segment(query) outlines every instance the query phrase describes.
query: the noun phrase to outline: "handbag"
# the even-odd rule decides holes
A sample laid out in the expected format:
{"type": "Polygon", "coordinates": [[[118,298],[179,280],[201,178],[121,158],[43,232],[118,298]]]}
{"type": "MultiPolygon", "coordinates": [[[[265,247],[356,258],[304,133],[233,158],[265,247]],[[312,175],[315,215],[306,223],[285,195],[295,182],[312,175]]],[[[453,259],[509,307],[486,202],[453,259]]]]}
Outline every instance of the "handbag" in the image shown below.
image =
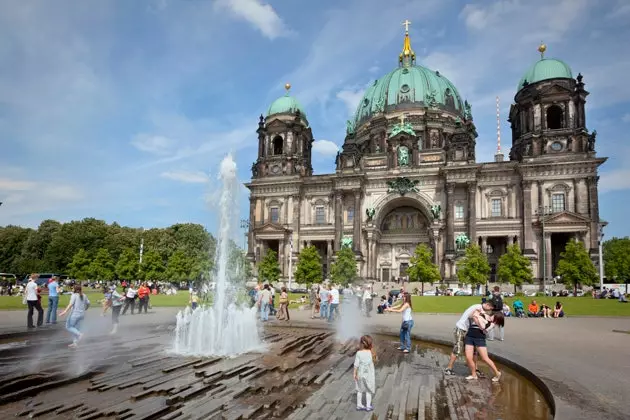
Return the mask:
{"type": "Polygon", "coordinates": [[[408,330],[409,328],[409,321],[403,321],[401,327],[402,330],[408,330]]]}

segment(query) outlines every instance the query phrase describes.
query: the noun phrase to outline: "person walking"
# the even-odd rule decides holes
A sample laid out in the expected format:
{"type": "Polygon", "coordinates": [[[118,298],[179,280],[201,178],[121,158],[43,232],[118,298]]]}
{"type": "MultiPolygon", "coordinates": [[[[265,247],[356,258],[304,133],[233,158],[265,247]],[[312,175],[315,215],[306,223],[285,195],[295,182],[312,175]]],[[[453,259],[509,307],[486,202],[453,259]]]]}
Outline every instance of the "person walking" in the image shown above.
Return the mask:
{"type": "Polygon", "coordinates": [[[372,293],[370,286],[366,286],[364,291],[362,295],[362,305],[364,313],[366,317],[371,317],[371,312],[373,308],[372,293]]]}
{"type": "Polygon", "coordinates": [[[138,310],[138,314],[141,314],[143,307],[145,315],[147,312],[149,301],[150,290],[147,286],[146,283],[142,283],[137,292],[139,301],[138,310]]]}
{"type": "Polygon", "coordinates": [[[353,375],[355,382],[355,386],[357,394],[357,410],[362,411],[373,411],[372,400],[372,396],[375,392],[375,373],[374,364],[376,357],[373,347],[373,341],[371,335],[365,335],[360,338],[360,348],[356,353],[355,357],[353,375]],[[365,394],[366,404],[363,406],[362,395],[365,394]]]}
{"type": "Polygon", "coordinates": [[[36,327],[33,323],[33,313],[36,309],[38,313],[37,322],[37,327],[41,327],[43,323],[43,309],[40,301],[38,297],[38,286],[36,280],[40,277],[36,274],[31,274],[31,275],[25,289],[24,294],[25,294],[24,298],[25,302],[28,306],[27,321],[27,325],[30,330],[36,327]]]}
{"type": "Polygon", "coordinates": [[[66,329],[73,337],[73,342],[68,346],[71,348],[76,348],[83,335],[81,332],[81,324],[85,315],[85,311],[89,308],[90,302],[87,296],[82,293],[82,289],[80,285],[75,285],[70,301],[66,309],[58,315],[63,316],[69,312],[70,314],[66,321],[66,329]]]}
{"type": "Polygon", "coordinates": [[[331,324],[335,315],[339,316],[338,310],[339,302],[340,302],[339,297],[339,293],[338,289],[331,284],[328,285],[329,293],[328,299],[329,301],[329,307],[328,322],[331,324]]]}
{"type": "MultiPolygon", "coordinates": [[[[444,371],[445,375],[450,376],[455,375],[453,368],[458,356],[464,354],[465,348],[465,339],[469,326],[469,320],[476,311],[481,311],[488,312],[492,311],[494,307],[492,303],[483,299],[481,304],[476,304],[472,305],[467,309],[456,323],[455,328],[453,333],[454,337],[454,343],[449,362],[446,369],[444,371]]],[[[477,374],[482,373],[477,370],[477,374]]]]}
{"type": "Polygon", "coordinates": [[[125,315],[128,309],[131,308],[131,315],[135,314],[134,313],[135,303],[137,292],[131,285],[126,290],[124,307],[122,311],[122,315],[125,315]]]}
{"type": "Polygon", "coordinates": [[[319,290],[320,308],[320,319],[328,319],[329,311],[329,291],[326,285],[322,284],[319,290]]]}
{"type": "Polygon", "coordinates": [[[115,286],[109,286],[109,293],[106,294],[106,303],[103,310],[102,316],[104,316],[108,308],[111,308],[112,314],[112,329],[109,334],[116,334],[118,329],[119,323],[119,318],[123,303],[124,297],[117,292],[115,286]]]}
{"type": "Polygon", "coordinates": [[[411,296],[408,292],[403,295],[403,302],[401,306],[396,308],[388,308],[384,310],[387,312],[395,312],[402,313],[402,322],[400,330],[400,346],[398,349],[405,353],[409,353],[411,349],[411,330],[414,324],[412,313],[412,307],[411,296]]]}
{"type": "Polygon", "coordinates": [[[57,281],[58,278],[55,276],[49,280],[48,287],[48,304],[46,318],[46,324],[56,324],[57,318],[57,312],[58,308],[59,296],[58,289],[59,291],[59,285],[57,281]]]}

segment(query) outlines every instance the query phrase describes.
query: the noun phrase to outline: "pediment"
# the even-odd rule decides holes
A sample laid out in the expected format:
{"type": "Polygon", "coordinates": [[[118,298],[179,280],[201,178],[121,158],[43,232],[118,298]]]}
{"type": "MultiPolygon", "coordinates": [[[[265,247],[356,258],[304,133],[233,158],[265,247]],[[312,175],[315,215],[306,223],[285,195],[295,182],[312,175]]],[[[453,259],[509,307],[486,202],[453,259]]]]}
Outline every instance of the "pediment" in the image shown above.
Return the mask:
{"type": "Polygon", "coordinates": [[[565,94],[570,94],[573,92],[568,88],[566,87],[556,83],[553,84],[540,91],[540,95],[544,95],[565,94]]]}
{"type": "Polygon", "coordinates": [[[280,225],[275,223],[269,222],[268,222],[254,229],[255,234],[256,233],[280,233],[284,234],[285,233],[289,230],[280,225]]]}
{"type": "Polygon", "coordinates": [[[581,224],[590,223],[590,219],[582,215],[567,211],[552,214],[545,219],[545,224],[547,225],[558,224],[556,225],[577,224],[581,224]]]}
{"type": "Polygon", "coordinates": [[[286,128],[286,122],[283,121],[276,117],[272,117],[272,121],[271,122],[267,121],[266,128],[272,130],[276,129],[277,130],[281,130],[286,128]]]}

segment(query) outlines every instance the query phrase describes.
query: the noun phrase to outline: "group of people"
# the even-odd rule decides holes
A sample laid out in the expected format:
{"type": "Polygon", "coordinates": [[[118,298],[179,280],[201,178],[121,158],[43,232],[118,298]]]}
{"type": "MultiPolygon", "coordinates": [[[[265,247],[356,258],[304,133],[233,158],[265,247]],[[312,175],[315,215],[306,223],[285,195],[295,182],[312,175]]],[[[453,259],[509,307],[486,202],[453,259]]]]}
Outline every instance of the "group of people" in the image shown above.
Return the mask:
{"type": "Polygon", "coordinates": [[[265,284],[261,287],[257,285],[250,294],[252,300],[260,312],[260,319],[264,322],[268,321],[270,315],[275,315],[277,320],[289,321],[290,319],[288,308],[289,303],[288,294],[286,287],[282,287],[279,299],[279,308],[275,310],[275,289],[269,284],[265,284]]]}

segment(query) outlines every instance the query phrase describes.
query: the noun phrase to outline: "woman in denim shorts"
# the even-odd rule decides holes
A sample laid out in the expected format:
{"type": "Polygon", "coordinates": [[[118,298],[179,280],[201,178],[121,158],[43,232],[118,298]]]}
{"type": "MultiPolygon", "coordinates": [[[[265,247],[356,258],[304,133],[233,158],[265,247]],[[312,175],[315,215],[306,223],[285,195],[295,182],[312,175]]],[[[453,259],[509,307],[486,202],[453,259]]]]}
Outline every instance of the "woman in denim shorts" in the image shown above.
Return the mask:
{"type": "Polygon", "coordinates": [[[468,365],[471,370],[471,375],[466,378],[468,380],[478,380],[475,361],[473,359],[475,349],[479,356],[493,371],[495,376],[492,379],[493,382],[499,382],[501,373],[488,355],[486,341],[486,333],[495,326],[504,326],[504,318],[502,313],[498,312],[491,315],[488,315],[482,311],[475,311],[469,320],[470,325],[464,340],[466,360],[468,365]]]}

